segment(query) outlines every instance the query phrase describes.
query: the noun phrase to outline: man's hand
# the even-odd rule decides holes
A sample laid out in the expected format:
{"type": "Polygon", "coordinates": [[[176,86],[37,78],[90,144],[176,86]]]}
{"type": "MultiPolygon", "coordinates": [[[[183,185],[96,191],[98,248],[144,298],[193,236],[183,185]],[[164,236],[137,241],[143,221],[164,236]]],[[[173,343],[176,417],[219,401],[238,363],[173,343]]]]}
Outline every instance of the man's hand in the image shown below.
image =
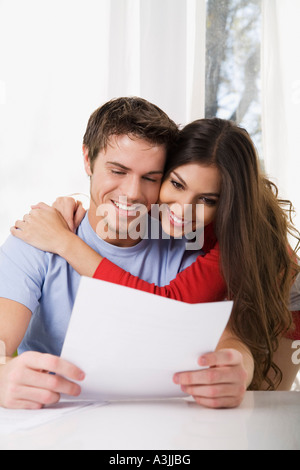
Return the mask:
{"type": "Polygon", "coordinates": [[[247,381],[248,375],[243,363],[243,357],[241,353],[234,349],[223,349],[206,355],[201,357],[198,362],[200,366],[207,366],[208,368],[196,371],[184,372],[175,374],[173,381],[181,386],[182,391],[192,396],[199,405],[210,408],[233,408],[237,407],[242,403],[247,387],[247,381]]]}
{"type": "Polygon", "coordinates": [[[60,399],[60,395],[64,394],[75,397],[80,395],[81,391],[80,386],[72,381],[82,381],[84,378],[84,374],[80,369],[68,362],[58,357],[47,354],[43,354],[35,352],[26,352],[18,357],[10,360],[4,365],[0,365],[0,406],[12,409],[39,409],[46,405],[51,405],[57,403],[60,399]]]}

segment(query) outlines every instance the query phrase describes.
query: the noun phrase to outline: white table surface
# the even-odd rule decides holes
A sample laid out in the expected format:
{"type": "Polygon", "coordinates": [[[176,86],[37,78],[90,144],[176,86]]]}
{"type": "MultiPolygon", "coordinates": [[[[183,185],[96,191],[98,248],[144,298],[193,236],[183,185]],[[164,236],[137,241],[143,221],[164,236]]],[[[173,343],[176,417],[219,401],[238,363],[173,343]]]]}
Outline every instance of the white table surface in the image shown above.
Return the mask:
{"type": "Polygon", "coordinates": [[[182,399],[137,402],[117,402],[106,405],[84,409],[63,417],[56,421],[19,433],[1,437],[0,450],[32,449],[37,450],[146,450],[192,450],[213,449],[256,450],[260,449],[271,450],[300,450],[300,392],[247,392],[243,403],[238,409],[220,410],[205,409],[188,400],[182,399]]]}

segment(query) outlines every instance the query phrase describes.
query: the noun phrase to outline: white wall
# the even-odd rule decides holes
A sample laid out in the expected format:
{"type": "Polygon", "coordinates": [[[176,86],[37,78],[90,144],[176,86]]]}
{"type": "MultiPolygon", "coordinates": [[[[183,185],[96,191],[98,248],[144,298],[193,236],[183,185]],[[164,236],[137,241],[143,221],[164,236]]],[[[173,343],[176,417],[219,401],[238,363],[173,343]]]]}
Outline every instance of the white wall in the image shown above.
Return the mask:
{"type": "Polygon", "coordinates": [[[193,116],[202,117],[204,108],[203,93],[197,91],[204,89],[205,26],[205,0],[108,0],[0,0],[0,244],[5,240],[13,223],[30,209],[30,205],[42,200],[50,204],[57,196],[77,192],[89,193],[88,179],[83,172],[81,148],[83,136],[89,116],[98,107],[108,100],[117,96],[138,95],[150,100],[161,107],[178,123],[186,124],[193,116]]]}

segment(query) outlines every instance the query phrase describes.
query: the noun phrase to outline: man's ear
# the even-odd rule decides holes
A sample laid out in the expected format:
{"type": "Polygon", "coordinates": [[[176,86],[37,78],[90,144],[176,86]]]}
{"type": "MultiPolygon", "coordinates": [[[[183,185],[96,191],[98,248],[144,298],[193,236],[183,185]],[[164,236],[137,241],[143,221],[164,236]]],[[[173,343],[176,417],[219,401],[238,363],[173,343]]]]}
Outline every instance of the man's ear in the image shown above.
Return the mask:
{"type": "Polygon", "coordinates": [[[84,144],[82,148],[83,152],[84,164],[85,170],[88,176],[92,176],[91,165],[90,161],[88,148],[87,148],[84,144]]]}

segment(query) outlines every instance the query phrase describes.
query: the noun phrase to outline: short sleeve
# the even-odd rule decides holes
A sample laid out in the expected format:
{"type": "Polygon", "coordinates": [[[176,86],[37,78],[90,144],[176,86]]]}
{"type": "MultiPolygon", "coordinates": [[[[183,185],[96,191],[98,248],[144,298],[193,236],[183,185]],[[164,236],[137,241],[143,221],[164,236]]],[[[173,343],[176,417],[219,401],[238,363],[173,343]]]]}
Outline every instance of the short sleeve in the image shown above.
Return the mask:
{"type": "Polygon", "coordinates": [[[34,248],[11,235],[0,249],[0,297],[17,302],[25,306],[32,312],[36,310],[40,299],[43,285],[47,270],[47,254],[34,248]]]}

